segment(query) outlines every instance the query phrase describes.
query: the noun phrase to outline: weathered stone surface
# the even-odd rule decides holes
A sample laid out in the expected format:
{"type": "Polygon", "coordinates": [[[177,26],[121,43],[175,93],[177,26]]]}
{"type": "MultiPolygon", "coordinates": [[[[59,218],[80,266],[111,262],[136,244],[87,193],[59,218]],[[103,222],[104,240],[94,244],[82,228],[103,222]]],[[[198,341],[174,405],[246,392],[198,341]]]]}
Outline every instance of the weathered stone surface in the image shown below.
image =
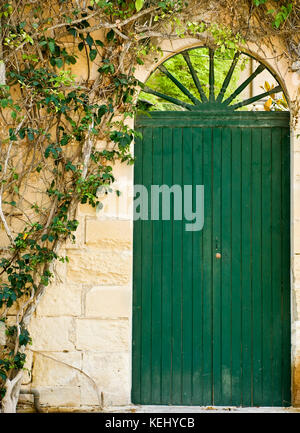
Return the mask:
{"type": "Polygon", "coordinates": [[[116,162],[113,167],[113,173],[116,180],[112,186],[112,192],[107,194],[99,193],[99,199],[103,206],[102,209],[97,209],[97,216],[101,218],[112,218],[127,219],[131,220],[133,216],[133,167],[116,162]],[[120,191],[120,196],[115,192],[120,191]]]}
{"type": "MultiPolygon", "coordinates": [[[[300,318],[300,286],[296,287],[295,286],[293,295],[294,297],[295,305],[296,319],[300,318]]],[[[300,341],[299,344],[300,346],[300,341]]]]}
{"type": "Polygon", "coordinates": [[[96,217],[96,208],[91,206],[88,204],[79,204],[78,209],[78,214],[81,216],[87,216],[96,217]]]}
{"type": "Polygon", "coordinates": [[[129,350],[129,325],[128,320],[105,320],[83,319],[76,319],[76,348],[80,350],[86,351],[86,350],[102,352],[123,352],[129,350]]]}
{"type": "MultiPolygon", "coordinates": [[[[294,223],[300,220],[300,182],[298,179],[298,181],[294,183],[293,193],[294,197],[294,206],[293,213],[294,223]]],[[[294,238],[296,235],[294,232],[293,234],[294,238]]],[[[300,166],[300,158],[299,160],[299,164],[300,166]]],[[[300,167],[299,166],[299,171],[300,171],[300,167]]],[[[300,177],[300,172],[299,174],[300,177]]]]}
{"type": "Polygon", "coordinates": [[[294,255],[293,258],[293,275],[294,273],[295,282],[297,286],[300,286],[300,255],[294,255]]]}
{"type": "Polygon", "coordinates": [[[71,350],[75,348],[70,338],[71,334],[73,331],[72,327],[73,325],[72,318],[68,317],[37,317],[33,318],[30,324],[30,332],[33,342],[32,349],[36,350],[45,351],[56,351],[71,350]]]}
{"type": "Polygon", "coordinates": [[[0,248],[4,248],[9,246],[10,242],[8,237],[5,231],[6,230],[1,229],[0,232],[0,248]]]}
{"type": "Polygon", "coordinates": [[[26,360],[24,366],[23,377],[22,384],[26,384],[31,382],[32,374],[33,355],[33,352],[29,350],[26,350],[26,360]]]}
{"type": "Polygon", "coordinates": [[[292,343],[294,343],[292,353],[293,367],[292,372],[293,370],[293,404],[296,406],[300,406],[300,320],[299,319],[292,324],[292,343]]]}
{"type": "Polygon", "coordinates": [[[0,321],[0,345],[5,345],[6,343],[6,326],[4,322],[0,321]]]}
{"type": "Polygon", "coordinates": [[[86,293],[85,310],[85,316],[88,317],[111,318],[125,317],[129,317],[131,310],[131,290],[127,287],[94,287],[86,293]]]}
{"type": "Polygon", "coordinates": [[[293,245],[294,253],[299,254],[300,252],[300,219],[296,219],[294,222],[294,226],[293,241],[293,245]]]}
{"type": "Polygon", "coordinates": [[[94,250],[90,249],[85,249],[80,251],[68,250],[69,262],[67,268],[67,275],[70,280],[79,283],[89,284],[118,285],[125,285],[129,283],[131,279],[131,265],[132,257],[131,252],[124,251],[118,252],[94,250]]]}
{"type": "Polygon", "coordinates": [[[81,298],[82,290],[81,285],[70,285],[66,284],[55,285],[55,284],[50,285],[47,289],[37,308],[37,314],[40,316],[58,316],[62,315],[81,316],[81,298]]]}
{"type": "Polygon", "coordinates": [[[41,405],[48,407],[79,407],[79,404],[81,396],[80,391],[80,387],[74,386],[58,386],[54,387],[39,387],[40,397],[40,401],[41,405]]]}
{"type": "MultiPolygon", "coordinates": [[[[124,405],[130,402],[130,357],[128,353],[107,353],[103,354],[86,352],[83,356],[83,370],[89,375],[90,375],[97,385],[99,396],[103,392],[104,406],[117,405],[124,405]]],[[[81,377],[81,405],[99,405],[98,400],[97,393],[93,384],[86,378],[81,377]]]]}
{"type": "Polygon", "coordinates": [[[50,359],[42,354],[35,354],[32,375],[32,386],[48,386],[52,387],[59,386],[79,386],[79,377],[81,373],[72,367],[73,366],[81,370],[81,360],[82,356],[80,352],[70,352],[66,353],[58,352],[48,352],[44,354],[55,360],[50,359]]]}
{"type": "Polygon", "coordinates": [[[120,220],[98,220],[86,219],[86,245],[96,245],[100,248],[107,248],[127,249],[132,247],[132,228],[133,226],[132,221],[120,220]]]}

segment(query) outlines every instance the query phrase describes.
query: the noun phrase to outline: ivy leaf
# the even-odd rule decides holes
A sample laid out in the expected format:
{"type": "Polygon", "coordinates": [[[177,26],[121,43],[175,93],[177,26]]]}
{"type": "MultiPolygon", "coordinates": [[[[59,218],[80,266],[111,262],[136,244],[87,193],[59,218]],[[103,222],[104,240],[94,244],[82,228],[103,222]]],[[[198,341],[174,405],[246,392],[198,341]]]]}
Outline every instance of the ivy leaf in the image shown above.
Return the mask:
{"type": "Polygon", "coordinates": [[[55,43],[52,41],[48,41],[48,46],[51,53],[54,54],[55,52],[55,43]]]}
{"type": "Polygon", "coordinates": [[[137,12],[141,10],[144,4],[144,0],[136,0],[135,3],[135,5],[137,12]]]}
{"type": "Polygon", "coordinates": [[[90,49],[92,45],[93,45],[94,41],[92,37],[88,34],[88,36],[86,38],[86,43],[89,45],[90,49]]]}
{"type": "Polygon", "coordinates": [[[29,132],[28,131],[27,136],[30,141],[33,141],[34,139],[34,133],[33,132],[29,132]]]}
{"type": "Polygon", "coordinates": [[[77,32],[75,28],[69,28],[68,31],[68,33],[75,37],[77,36],[77,32]]]}
{"type": "Polygon", "coordinates": [[[63,60],[60,58],[56,58],[55,61],[57,67],[60,68],[63,66],[63,60]]]}
{"type": "Polygon", "coordinates": [[[108,41],[112,41],[114,37],[114,32],[112,29],[107,33],[106,37],[108,41]]]}
{"type": "Polygon", "coordinates": [[[95,59],[97,55],[97,51],[96,49],[92,49],[91,51],[90,49],[89,57],[91,61],[95,60],[95,59]]]}
{"type": "Polygon", "coordinates": [[[24,329],[19,336],[19,342],[20,346],[24,345],[25,346],[31,341],[31,337],[30,339],[29,332],[25,329],[24,329]]]}
{"type": "Polygon", "coordinates": [[[84,42],[80,42],[78,45],[79,52],[80,51],[82,51],[84,47],[84,42]]]}

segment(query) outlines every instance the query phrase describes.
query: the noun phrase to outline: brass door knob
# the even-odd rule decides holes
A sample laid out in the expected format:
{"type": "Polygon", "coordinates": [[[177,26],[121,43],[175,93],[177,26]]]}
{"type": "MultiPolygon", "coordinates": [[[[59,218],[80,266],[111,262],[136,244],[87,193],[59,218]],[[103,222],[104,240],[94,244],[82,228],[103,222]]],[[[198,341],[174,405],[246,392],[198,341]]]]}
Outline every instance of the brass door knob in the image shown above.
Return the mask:
{"type": "Polygon", "coordinates": [[[221,254],[220,253],[216,253],[216,258],[219,259],[221,258],[221,254]]]}

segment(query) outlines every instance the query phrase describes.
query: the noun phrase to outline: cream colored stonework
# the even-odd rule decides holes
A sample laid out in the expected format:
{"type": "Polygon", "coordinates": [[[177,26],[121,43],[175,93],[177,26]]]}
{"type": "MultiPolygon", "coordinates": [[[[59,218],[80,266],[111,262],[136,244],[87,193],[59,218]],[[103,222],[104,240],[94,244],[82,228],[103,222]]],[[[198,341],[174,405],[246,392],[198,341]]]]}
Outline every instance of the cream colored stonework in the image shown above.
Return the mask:
{"type": "Polygon", "coordinates": [[[110,251],[96,250],[88,248],[79,251],[75,250],[68,250],[67,254],[70,260],[67,271],[67,277],[70,282],[99,285],[129,285],[131,278],[131,259],[132,255],[131,251],[110,251]]]}
{"type": "Polygon", "coordinates": [[[131,287],[118,287],[110,286],[108,287],[95,287],[91,289],[86,293],[85,310],[85,316],[93,318],[99,317],[102,318],[129,318],[131,314],[131,287]]]}
{"type": "MultiPolygon", "coordinates": [[[[80,205],[78,211],[80,223],[75,244],[68,243],[65,253],[69,258],[69,263],[57,264],[55,282],[48,289],[38,308],[30,327],[33,343],[32,375],[31,386],[39,390],[41,395],[41,404],[47,408],[67,408],[79,410],[83,408],[100,409],[99,394],[105,406],[117,406],[130,404],[131,372],[131,320],[132,274],[132,199],[133,172],[132,166],[117,164],[114,168],[114,173],[118,183],[115,188],[125,193],[118,198],[112,194],[100,198],[103,204],[101,212],[86,205],[80,205]],[[124,201],[126,191],[130,198],[124,201]],[[42,355],[50,356],[51,360],[42,355]]],[[[293,403],[300,406],[300,136],[300,121],[295,129],[296,119],[292,119],[291,144],[291,212],[292,338],[293,403]]],[[[282,56],[277,57],[268,47],[259,48],[251,44],[243,48],[266,64],[278,77],[286,91],[291,107],[300,101],[300,74],[292,72],[282,56]]],[[[179,39],[175,41],[162,41],[161,46],[165,55],[158,61],[163,62],[169,55],[187,48],[201,45],[201,41],[194,39],[179,39]]],[[[156,65],[152,57],[143,65],[136,68],[136,76],[144,82],[156,65]]],[[[83,76],[86,66],[75,65],[78,73],[83,76]]],[[[0,233],[0,243],[5,241],[0,233]]],[[[278,46],[278,54],[282,51],[278,46]]]]}

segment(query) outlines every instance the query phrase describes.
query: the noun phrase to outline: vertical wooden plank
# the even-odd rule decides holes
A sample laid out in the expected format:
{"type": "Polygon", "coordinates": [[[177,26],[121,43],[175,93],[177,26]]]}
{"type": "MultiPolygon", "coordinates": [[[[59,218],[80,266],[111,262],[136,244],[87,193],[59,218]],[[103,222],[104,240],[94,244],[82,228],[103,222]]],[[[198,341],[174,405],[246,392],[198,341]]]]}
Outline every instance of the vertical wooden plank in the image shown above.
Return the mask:
{"type": "MultiPolygon", "coordinates": [[[[133,319],[132,330],[133,334],[132,347],[132,394],[131,398],[133,403],[139,403],[141,396],[141,335],[141,296],[142,276],[141,272],[142,264],[142,239],[141,220],[134,221],[133,238],[133,247],[134,251],[133,270],[133,319]]],[[[143,139],[136,137],[135,146],[134,150],[137,163],[135,164],[134,171],[134,184],[142,184],[143,180],[142,165],[142,159],[143,139]]],[[[139,130],[143,135],[143,128],[139,130]]]]}
{"type": "MultiPolygon", "coordinates": [[[[183,227],[181,220],[173,220],[173,280],[172,313],[172,404],[177,405],[181,405],[182,381],[182,298],[183,282],[182,249],[183,227]]],[[[182,185],[182,162],[183,158],[182,154],[183,150],[182,135],[182,128],[174,128],[173,133],[173,184],[182,185]]]]}
{"type": "Polygon", "coordinates": [[[222,155],[221,129],[216,127],[213,131],[213,195],[213,234],[212,238],[213,246],[213,312],[213,401],[214,405],[220,405],[222,392],[221,367],[222,363],[221,356],[221,299],[222,295],[221,280],[221,260],[216,257],[216,254],[222,252],[221,237],[221,177],[222,163],[221,159],[222,155]]]}
{"type": "MultiPolygon", "coordinates": [[[[172,250],[173,246],[172,231],[172,222],[168,220],[164,220],[162,223],[162,332],[161,340],[162,338],[162,404],[170,404],[171,400],[171,352],[172,330],[172,318],[171,313],[172,297],[172,250]]],[[[163,184],[170,186],[172,185],[172,158],[173,152],[172,139],[173,129],[166,127],[163,130],[163,184]]]]}
{"type": "Polygon", "coordinates": [[[272,337],[271,333],[272,327],[272,298],[271,287],[272,281],[271,276],[272,268],[271,253],[272,249],[271,232],[271,178],[272,174],[271,140],[271,129],[265,127],[262,131],[262,219],[263,223],[262,238],[262,298],[263,320],[262,328],[264,333],[263,352],[263,404],[266,406],[271,406],[273,401],[272,394],[272,373],[271,369],[272,357],[272,349],[271,345],[272,337]]]}
{"type": "Polygon", "coordinates": [[[204,207],[205,211],[203,234],[203,258],[202,262],[203,272],[203,297],[202,301],[203,309],[202,317],[203,337],[202,341],[203,363],[202,384],[203,382],[203,405],[212,405],[212,217],[212,154],[213,150],[212,139],[212,128],[203,128],[203,174],[205,194],[204,199],[205,203],[204,207]]]}
{"type": "MultiPolygon", "coordinates": [[[[202,405],[202,366],[203,362],[202,343],[203,334],[202,311],[202,289],[202,265],[203,257],[202,252],[203,232],[204,226],[201,231],[196,231],[192,233],[193,275],[193,315],[193,341],[192,384],[192,404],[202,405]]],[[[193,188],[195,191],[196,185],[203,185],[203,136],[201,128],[193,128],[193,161],[192,165],[193,179],[193,188]]],[[[195,204],[195,193],[193,196],[195,204]]]]}
{"type": "Polygon", "coordinates": [[[262,327],[262,271],[261,267],[262,253],[261,238],[262,240],[262,200],[261,193],[262,183],[261,160],[261,136],[262,132],[261,128],[254,128],[252,134],[252,250],[251,254],[252,258],[252,279],[253,301],[253,406],[259,406],[263,405],[262,394],[262,351],[264,334],[262,327]]]}
{"type": "MultiPolygon", "coordinates": [[[[162,246],[161,242],[162,238],[162,224],[161,219],[152,222],[153,228],[153,258],[152,277],[153,281],[152,290],[152,333],[151,337],[152,341],[152,392],[151,403],[156,404],[161,404],[161,367],[162,347],[161,340],[162,318],[162,246]]],[[[162,162],[163,155],[162,150],[163,146],[162,137],[162,128],[153,128],[153,154],[152,158],[153,164],[152,168],[153,172],[153,184],[158,185],[162,184],[162,162]]],[[[161,204],[160,206],[160,215],[161,213],[161,204]]]]}
{"type": "Polygon", "coordinates": [[[281,205],[282,201],[281,180],[281,127],[273,127],[271,140],[272,152],[272,216],[272,229],[271,233],[272,239],[272,284],[271,288],[272,292],[272,364],[273,396],[273,406],[282,406],[282,397],[281,393],[282,385],[282,366],[281,351],[282,329],[281,306],[281,269],[282,265],[281,250],[281,205]]]}
{"type": "Polygon", "coordinates": [[[242,274],[242,371],[242,402],[243,406],[250,406],[252,401],[251,391],[252,371],[252,311],[251,274],[252,270],[251,255],[251,245],[252,241],[251,236],[251,151],[251,128],[244,128],[242,132],[242,201],[241,205],[242,209],[242,248],[241,252],[242,274]]]}
{"type": "MultiPolygon", "coordinates": [[[[183,222],[182,267],[184,270],[184,281],[182,295],[182,380],[182,404],[186,405],[191,404],[192,386],[191,380],[192,378],[192,371],[193,333],[193,296],[192,298],[193,288],[192,272],[193,264],[192,235],[192,231],[186,231],[186,223],[190,223],[193,221],[189,221],[184,218],[183,222]]],[[[193,163],[192,140],[192,128],[183,128],[183,150],[182,154],[183,160],[183,186],[192,185],[193,174],[192,171],[193,163]]],[[[186,202],[187,198],[185,195],[184,202],[186,202]]]]}
{"type": "Polygon", "coordinates": [[[232,405],[241,405],[241,379],[242,375],[241,364],[241,291],[241,181],[242,177],[241,162],[241,130],[238,128],[232,128],[232,180],[231,186],[232,188],[232,270],[232,321],[231,325],[232,329],[232,405]]]}
{"type": "Polygon", "coordinates": [[[221,214],[222,216],[221,223],[222,243],[220,252],[221,256],[220,262],[221,266],[221,276],[222,280],[221,285],[222,289],[221,308],[221,333],[222,363],[221,367],[222,371],[222,405],[231,405],[232,396],[231,394],[232,386],[231,381],[232,377],[231,366],[231,319],[232,315],[231,308],[231,255],[232,248],[231,241],[231,191],[232,187],[231,182],[231,163],[233,156],[231,152],[231,128],[224,128],[222,132],[222,176],[221,183],[222,187],[221,214]]]}
{"type": "Polygon", "coordinates": [[[282,281],[281,288],[282,310],[281,316],[282,318],[282,369],[283,373],[282,386],[282,406],[289,406],[291,403],[291,340],[290,317],[290,293],[291,289],[290,276],[290,206],[290,147],[289,128],[282,128],[282,198],[281,217],[282,245],[282,281]]]}
{"type": "MultiPolygon", "coordinates": [[[[142,372],[141,379],[141,404],[149,404],[151,400],[151,342],[151,303],[152,281],[152,223],[150,219],[142,221],[142,260],[142,274],[141,297],[142,312],[141,329],[142,334],[141,353],[141,368],[142,372]]],[[[148,211],[150,207],[150,196],[152,180],[152,128],[144,128],[143,151],[143,185],[148,189],[148,211]]]]}

